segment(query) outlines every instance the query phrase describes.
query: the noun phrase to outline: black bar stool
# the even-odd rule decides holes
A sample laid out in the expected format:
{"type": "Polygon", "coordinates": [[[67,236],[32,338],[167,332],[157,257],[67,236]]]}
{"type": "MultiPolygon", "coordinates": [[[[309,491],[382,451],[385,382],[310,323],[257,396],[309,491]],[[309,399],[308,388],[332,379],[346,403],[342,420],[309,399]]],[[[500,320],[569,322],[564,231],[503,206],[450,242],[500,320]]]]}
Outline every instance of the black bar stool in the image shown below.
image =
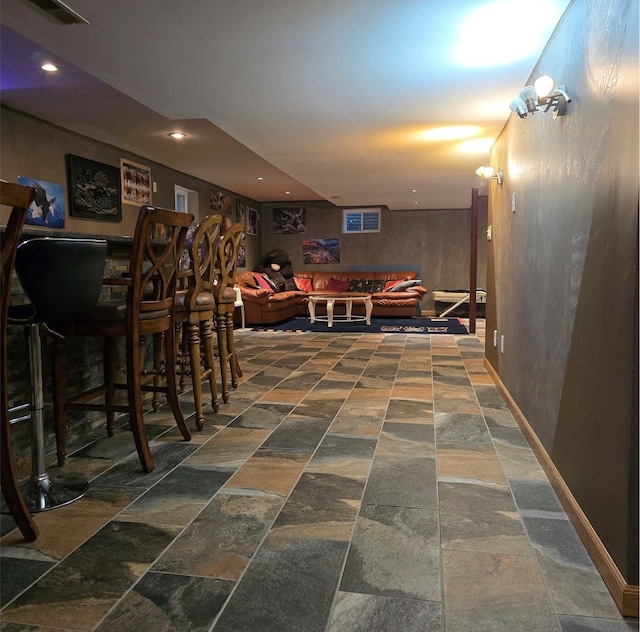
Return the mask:
{"type": "MultiPolygon", "coordinates": [[[[22,243],[17,248],[15,270],[30,304],[10,306],[8,323],[23,325],[28,342],[31,391],[31,403],[12,408],[11,413],[28,407],[30,414],[11,421],[13,423],[31,417],[31,437],[32,475],[23,485],[23,494],[28,508],[33,513],[55,508],[69,503],[81,497],[89,487],[87,481],[75,477],[50,479],[45,466],[43,375],[42,371],[41,326],[53,337],[61,337],[55,330],[56,323],[79,317],[93,308],[97,303],[101,289],[107,250],[107,242],[102,240],[55,238],[36,238],[22,243]]],[[[58,454],[64,450],[56,431],[58,454]]]]}

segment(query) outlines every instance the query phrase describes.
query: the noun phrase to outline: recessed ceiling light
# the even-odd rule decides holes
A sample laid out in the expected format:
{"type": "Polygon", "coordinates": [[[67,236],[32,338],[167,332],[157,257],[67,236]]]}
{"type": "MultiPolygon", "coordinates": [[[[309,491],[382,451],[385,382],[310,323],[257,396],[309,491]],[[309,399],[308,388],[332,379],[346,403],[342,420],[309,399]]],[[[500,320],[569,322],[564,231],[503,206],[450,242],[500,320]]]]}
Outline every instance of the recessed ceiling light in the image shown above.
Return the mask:
{"type": "Polygon", "coordinates": [[[265,179],[262,177],[259,177],[255,178],[259,181],[261,181],[265,179]]]}
{"type": "Polygon", "coordinates": [[[51,63],[45,63],[41,65],[41,69],[47,72],[55,72],[59,69],[53,64],[51,63]]]}
{"type": "Polygon", "coordinates": [[[182,139],[186,138],[186,134],[181,132],[172,132],[168,134],[171,137],[175,139],[182,139]]]}
{"type": "Polygon", "coordinates": [[[285,191],[286,196],[287,195],[290,195],[291,192],[289,191],[285,191]]]}
{"type": "Polygon", "coordinates": [[[412,193],[416,193],[419,191],[416,189],[412,189],[411,191],[412,193]]]}

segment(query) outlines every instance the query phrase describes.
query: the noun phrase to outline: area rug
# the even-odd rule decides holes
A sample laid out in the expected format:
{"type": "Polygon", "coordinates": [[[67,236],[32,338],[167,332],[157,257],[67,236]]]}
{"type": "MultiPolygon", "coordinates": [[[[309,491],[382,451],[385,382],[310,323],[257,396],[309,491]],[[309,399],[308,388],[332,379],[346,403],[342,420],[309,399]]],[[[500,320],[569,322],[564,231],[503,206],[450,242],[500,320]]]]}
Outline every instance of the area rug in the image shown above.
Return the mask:
{"type": "Polygon", "coordinates": [[[265,325],[257,325],[251,328],[254,331],[311,332],[324,333],[330,332],[339,333],[392,333],[415,334],[469,334],[468,330],[458,318],[428,318],[424,317],[404,318],[371,318],[371,326],[362,321],[335,321],[330,329],[325,321],[318,321],[311,323],[309,317],[299,316],[280,323],[265,325]]]}

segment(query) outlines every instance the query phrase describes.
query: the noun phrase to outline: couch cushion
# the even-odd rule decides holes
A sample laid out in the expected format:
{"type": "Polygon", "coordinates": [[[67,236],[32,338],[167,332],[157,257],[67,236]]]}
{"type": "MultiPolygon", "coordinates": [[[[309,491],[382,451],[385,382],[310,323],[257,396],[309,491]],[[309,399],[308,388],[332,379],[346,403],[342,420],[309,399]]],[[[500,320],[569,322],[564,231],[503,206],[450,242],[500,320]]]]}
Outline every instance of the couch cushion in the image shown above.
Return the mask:
{"type": "Polygon", "coordinates": [[[325,287],[323,291],[330,292],[345,292],[349,291],[350,282],[348,279],[342,280],[331,277],[329,281],[325,287]]]}
{"type": "Polygon", "coordinates": [[[311,292],[313,291],[313,284],[312,279],[308,278],[294,277],[294,279],[296,286],[300,291],[311,292]]]}

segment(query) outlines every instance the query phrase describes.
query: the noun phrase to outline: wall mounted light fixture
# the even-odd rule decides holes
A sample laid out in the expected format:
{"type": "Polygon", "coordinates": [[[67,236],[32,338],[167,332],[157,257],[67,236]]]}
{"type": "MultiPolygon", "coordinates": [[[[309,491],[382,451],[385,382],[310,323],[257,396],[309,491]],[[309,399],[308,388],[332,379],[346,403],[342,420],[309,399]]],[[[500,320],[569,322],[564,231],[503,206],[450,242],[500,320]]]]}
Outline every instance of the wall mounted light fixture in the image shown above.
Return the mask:
{"type": "Polygon", "coordinates": [[[490,166],[481,166],[476,170],[476,174],[486,179],[496,179],[498,185],[502,187],[503,181],[503,173],[502,169],[498,169],[497,172],[490,166]]]}
{"type": "Polygon", "coordinates": [[[526,118],[528,114],[533,114],[538,111],[544,112],[553,111],[553,118],[565,115],[567,104],[571,102],[571,99],[567,93],[564,85],[556,85],[554,80],[550,76],[544,75],[535,80],[534,85],[528,85],[521,89],[517,97],[512,100],[509,107],[515,113],[521,118],[526,118]]]}

